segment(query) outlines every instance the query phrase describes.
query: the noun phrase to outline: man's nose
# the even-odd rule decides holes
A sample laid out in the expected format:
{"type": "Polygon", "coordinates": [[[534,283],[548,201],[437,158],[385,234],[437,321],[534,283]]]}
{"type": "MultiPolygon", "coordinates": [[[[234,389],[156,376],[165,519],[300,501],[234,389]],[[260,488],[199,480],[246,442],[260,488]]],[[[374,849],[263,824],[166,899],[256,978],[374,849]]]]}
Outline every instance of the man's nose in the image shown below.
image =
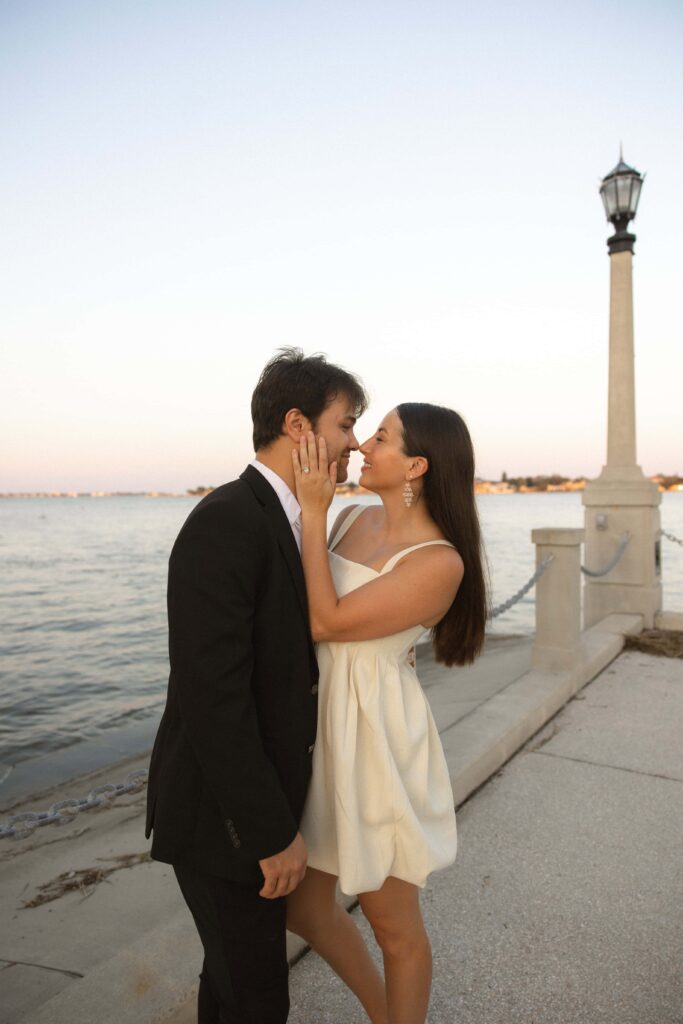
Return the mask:
{"type": "Polygon", "coordinates": [[[358,450],[359,446],[358,440],[352,430],[349,437],[349,446],[350,450],[358,450]]]}

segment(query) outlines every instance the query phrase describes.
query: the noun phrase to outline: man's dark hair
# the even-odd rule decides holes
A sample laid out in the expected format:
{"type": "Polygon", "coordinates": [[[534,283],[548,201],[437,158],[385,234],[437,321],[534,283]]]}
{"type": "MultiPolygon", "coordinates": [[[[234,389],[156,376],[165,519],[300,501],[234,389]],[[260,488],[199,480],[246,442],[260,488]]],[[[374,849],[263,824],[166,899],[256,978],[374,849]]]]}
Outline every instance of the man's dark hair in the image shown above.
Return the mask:
{"type": "Polygon", "coordinates": [[[314,428],[320,415],[340,394],[347,397],[357,419],[367,408],[368,400],[364,387],[355,375],[327,361],[323,354],[305,356],[299,348],[288,347],[280,349],[264,368],[252,396],[251,407],[253,426],[253,444],[256,451],[268,446],[282,434],[285,415],[291,408],[299,409],[311,422],[314,428]]]}

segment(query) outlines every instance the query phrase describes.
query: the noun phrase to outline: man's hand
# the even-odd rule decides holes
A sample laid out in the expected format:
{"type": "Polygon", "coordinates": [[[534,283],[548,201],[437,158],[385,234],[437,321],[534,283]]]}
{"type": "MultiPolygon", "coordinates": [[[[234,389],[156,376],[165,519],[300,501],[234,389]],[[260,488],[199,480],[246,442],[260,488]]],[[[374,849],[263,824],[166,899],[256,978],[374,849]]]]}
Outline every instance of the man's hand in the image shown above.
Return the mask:
{"type": "Polygon", "coordinates": [[[259,895],[268,899],[272,899],[287,895],[296,889],[303,879],[306,870],[307,852],[305,844],[301,835],[298,831],[295,838],[287,848],[277,854],[259,861],[265,880],[259,895]]]}

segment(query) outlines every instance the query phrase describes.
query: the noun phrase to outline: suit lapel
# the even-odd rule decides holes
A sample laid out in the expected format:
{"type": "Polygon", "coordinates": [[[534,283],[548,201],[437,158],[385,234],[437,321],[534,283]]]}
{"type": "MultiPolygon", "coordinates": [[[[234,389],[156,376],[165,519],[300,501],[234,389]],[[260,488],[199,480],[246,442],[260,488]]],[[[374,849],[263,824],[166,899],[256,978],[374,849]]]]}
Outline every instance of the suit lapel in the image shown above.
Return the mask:
{"type": "Polygon", "coordinates": [[[276,492],[262,474],[251,466],[248,466],[240,478],[249,485],[262,505],[276,536],[278,543],[289,569],[301,607],[308,624],[308,607],[304,577],[300,554],[288,519],[276,492]]]}

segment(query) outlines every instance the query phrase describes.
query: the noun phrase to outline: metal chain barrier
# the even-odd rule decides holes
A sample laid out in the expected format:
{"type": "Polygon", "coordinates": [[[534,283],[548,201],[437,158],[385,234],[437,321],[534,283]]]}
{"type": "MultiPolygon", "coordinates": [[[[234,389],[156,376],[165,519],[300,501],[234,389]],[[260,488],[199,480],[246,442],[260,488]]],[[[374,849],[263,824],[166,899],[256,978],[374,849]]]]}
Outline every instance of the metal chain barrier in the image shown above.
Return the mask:
{"type": "Polygon", "coordinates": [[[555,555],[549,555],[540,562],[536,570],[527,583],[510,598],[506,601],[492,609],[488,618],[492,619],[508,610],[523,597],[540,578],[543,574],[550,562],[554,560],[555,555]]]}
{"type": "Polygon", "coordinates": [[[0,838],[13,838],[18,839],[30,837],[37,828],[51,824],[62,825],[71,823],[77,814],[82,811],[109,805],[115,799],[125,794],[136,793],[142,790],[147,783],[147,769],[138,769],[128,774],[122,783],[107,783],[94,788],[86,797],[66,799],[54,803],[47,811],[37,812],[29,811],[10,816],[4,824],[0,824],[0,838]]]}
{"type": "Polygon", "coordinates": [[[606,567],[598,571],[590,570],[582,565],[581,572],[591,577],[600,577],[606,575],[614,568],[621,557],[626,547],[630,540],[630,533],[625,533],[622,537],[618,548],[615,554],[606,567]]]}
{"type": "MultiPolygon", "coordinates": [[[[0,824],[0,838],[28,838],[39,828],[51,824],[61,825],[68,824],[82,811],[110,805],[113,800],[120,796],[141,791],[147,783],[147,769],[139,769],[128,774],[123,783],[107,783],[94,788],[86,797],[67,799],[56,802],[45,812],[25,812],[10,816],[4,824],[0,824]]],[[[507,600],[491,610],[489,618],[493,619],[507,611],[522,599],[541,577],[555,556],[550,555],[541,561],[527,583],[507,600]]],[[[619,560],[631,537],[627,532],[622,538],[615,554],[606,567],[598,571],[592,571],[581,565],[581,571],[591,577],[603,576],[612,570],[619,560]]],[[[683,547],[683,540],[661,529],[660,534],[683,547]]]]}

